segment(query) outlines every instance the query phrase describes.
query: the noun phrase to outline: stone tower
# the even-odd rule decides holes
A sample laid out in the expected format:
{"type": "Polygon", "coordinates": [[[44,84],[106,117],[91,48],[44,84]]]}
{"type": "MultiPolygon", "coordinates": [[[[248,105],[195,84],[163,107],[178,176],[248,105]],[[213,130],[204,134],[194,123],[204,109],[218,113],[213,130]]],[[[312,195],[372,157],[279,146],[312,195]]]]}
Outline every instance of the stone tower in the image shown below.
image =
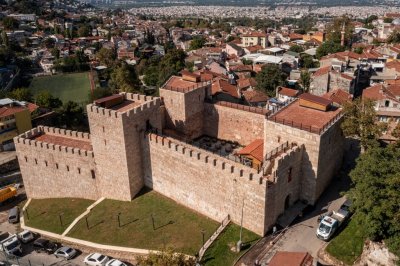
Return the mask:
{"type": "Polygon", "coordinates": [[[141,142],[145,131],[150,130],[161,132],[162,127],[161,123],[160,104],[160,99],[136,94],[123,94],[107,97],[87,106],[87,110],[91,132],[91,137],[96,166],[96,173],[99,177],[99,189],[104,197],[122,200],[131,200],[142,188],[144,184],[143,178],[141,142]]]}

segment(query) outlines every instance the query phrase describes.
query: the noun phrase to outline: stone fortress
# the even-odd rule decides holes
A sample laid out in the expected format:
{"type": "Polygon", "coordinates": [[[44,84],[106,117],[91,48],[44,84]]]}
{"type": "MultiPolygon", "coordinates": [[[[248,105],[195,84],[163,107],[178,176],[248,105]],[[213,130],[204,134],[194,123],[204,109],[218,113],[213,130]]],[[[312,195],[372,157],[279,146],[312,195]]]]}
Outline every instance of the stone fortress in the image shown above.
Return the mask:
{"type": "Polygon", "coordinates": [[[100,99],[86,107],[90,126],[90,134],[55,128],[40,126],[14,138],[19,162],[28,198],[72,197],[94,199],[102,197],[126,201],[131,201],[145,185],[183,205],[218,221],[222,220],[229,214],[234,223],[240,223],[243,209],[243,227],[263,236],[273,226],[284,211],[298,201],[314,204],[341,166],[343,154],[344,138],[340,128],[341,110],[323,98],[306,94],[272,113],[264,109],[223,102],[212,101],[210,82],[202,82],[195,75],[184,74],[170,78],[160,90],[160,97],[154,97],[125,93],[100,99]],[[249,151],[248,159],[241,155],[240,149],[249,151]],[[200,140],[207,145],[199,145],[200,140]],[[254,158],[259,158],[257,165],[254,158]]]}

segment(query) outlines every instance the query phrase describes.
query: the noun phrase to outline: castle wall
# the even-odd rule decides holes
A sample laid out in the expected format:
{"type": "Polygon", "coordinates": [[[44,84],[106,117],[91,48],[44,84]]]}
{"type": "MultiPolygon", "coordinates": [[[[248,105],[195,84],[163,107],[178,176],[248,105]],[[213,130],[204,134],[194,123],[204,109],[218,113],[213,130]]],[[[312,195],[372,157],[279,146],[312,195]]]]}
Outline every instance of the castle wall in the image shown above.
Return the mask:
{"type": "Polygon", "coordinates": [[[243,226],[262,236],[267,229],[265,223],[266,197],[267,185],[264,179],[258,176],[255,170],[207,152],[174,140],[154,135],[150,135],[143,139],[144,148],[145,178],[145,185],[170,198],[215,220],[220,221],[230,214],[232,220],[236,223],[240,223],[242,206],[244,200],[243,226]]]}
{"type": "Polygon", "coordinates": [[[39,129],[45,131],[47,134],[65,136],[72,138],[90,140],[89,134],[67,130],[44,127],[39,127],[31,130],[20,136],[14,138],[20,168],[23,179],[26,192],[28,198],[48,198],[67,197],[93,199],[94,200],[100,197],[97,189],[98,179],[92,177],[92,170],[95,174],[94,152],[52,144],[34,140],[28,138],[33,136],[39,133],[39,129]]]}
{"type": "Polygon", "coordinates": [[[260,113],[251,112],[216,104],[204,103],[204,120],[203,133],[210,136],[226,140],[236,141],[242,145],[246,145],[257,139],[264,139],[264,125],[265,115],[260,113]]]}
{"type": "Polygon", "coordinates": [[[167,127],[183,133],[190,138],[194,138],[198,137],[202,134],[203,122],[203,113],[204,107],[203,103],[206,96],[206,87],[201,87],[184,93],[160,88],[160,94],[166,108],[166,125],[167,127]]]}
{"type": "Polygon", "coordinates": [[[345,139],[342,131],[340,127],[341,121],[337,122],[326,131],[322,134],[320,142],[319,158],[318,171],[318,180],[315,192],[315,198],[319,198],[323,192],[330,182],[340,170],[342,163],[344,153],[345,139]]]}
{"type": "Polygon", "coordinates": [[[133,100],[143,104],[123,113],[108,109],[101,108],[94,105],[88,105],[87,110],[90,126],[93,149],[96,156],[96,164],[99,175],[100,182],[99,183],[102,196],[113,199],[124,200],[131,200],[143,186],[142,160],[142,154],[140,142],[140,134],[145,131],[148,125],[161,131],[160,99],[136,94],[125,94],[126,99],[133,100]]]}
{"type": "Polygon", "coordinates": [[[295,128],[266,120],[265,125],[266,129],[265,134],[264,147],[264,151],[267,152],[273,149],[278,141],[285,142],[283,141],[295,142],[299,144],[304,144],[304,151],[302,159],[302,172],[301,199],[305,200],[310,204],[314,204],[331,180],[336,171],[340,170],[340,164],[343,153],[343,144],[344,138],[341,133],[340,124],[340,120],[330,127],[328,131],[323,132],[322,135],[317,134],[295,128]],[[330,138],[330,144],[328,144],[330,138]],[[323,160],[320,159],[320,155],[323,160]]]}
{"type": "Polygon", "coordinates": [[[267,190],[268,213],[270,214],[267,218],[271,220],[271,223],[275,223],[276,219],[284,212],[285,208],[291,205],[298,200],[301,199],[302,171],[302,159],[304,150],[304,146],[295,146],[278,157],[274,161],[274,166],[272,170],[271,179],[275,183],[267,190]],[[288,197],[288,206],[285,206],[285,202],[288,197]]]}

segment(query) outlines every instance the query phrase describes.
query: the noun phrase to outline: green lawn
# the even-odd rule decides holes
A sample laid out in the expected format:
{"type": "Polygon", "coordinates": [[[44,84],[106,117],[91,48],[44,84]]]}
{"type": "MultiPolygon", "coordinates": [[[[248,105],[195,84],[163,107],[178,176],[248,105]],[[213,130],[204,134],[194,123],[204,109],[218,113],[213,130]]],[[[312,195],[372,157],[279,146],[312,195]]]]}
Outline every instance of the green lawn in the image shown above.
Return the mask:
{"type": "Polygon", "coordinates": [[[89,230],[87,227],[85,217],[70,231],[69,236],[86,240],[93,242],[113,245],[158,250],[164,250],[167,248],[172,248],[176,251],[191,255],[195,255],[199,250],[202,245],[202,230],[204,230],[206,240],[209,238],[219,225],[219,223],[208,218],[178,204],[172,200],[165,197],[153,191],[149,191],[142,194],[136,198],[131,202],[127,202],[112,200],[105,200],[95,207],[87,217],[88,218],[89,230]],[[155,230],[153,227],[151,216],[153,213],[155,230]],[[117,216],[120,212],[120,225],[119,227],[117,216]]]}
{"type": "Polygon", "coordinates": [[[33,95],[37,95],[40,91],[47,90],[54,96],[62,100],[64,103],[68,101],[73,101],[81,104],[85,104],[88,100],[90,89],[89,72],[84,72],[82,73],[60,74],[50,76],[34,77],[30,85],[31,90],[33,95]]]}
{"type": "Polygon", "coordinates": [[[204,265],[211,266],[219,266],[232,265],[235,260],[248,249],[251,245],[255,244],[258,239],[261,237],[250,231],[243,229],[242,236],[242,241],[244,244],[245,249],[241,253],[237,253],[231,250],[232,247],[235,247],[236,243],[239,239],[240,231],[240,226],[231,223],[210,247],[206,252],[203,258],[204,265]]]}
{"type": "Polygon", "coordinates": [[[365,232],[363,230],[362,226],[359,226],[356,222],[356,217],[353,217],[347,225],[329,244],[326,249],[329,254],[338,259],[351,266],[357,258],[361,255],[363,248],[364,242],[366,238],[365,232]]]}
{"type": "Polygon", "coordinates": [[[27,209],[27,213],[24,213],[25,224],[28,226],[52,232],[60,234],[68,227],[70,223],[90,206],[94,201],[90,200],[81,199],[65,198],[59,198],[57,199],[33,199],[29,205],[27,209]],[[61,220],[62,218],[63,225],[61,225],[60,218],[60,214],[62,214],[61,220]]]}

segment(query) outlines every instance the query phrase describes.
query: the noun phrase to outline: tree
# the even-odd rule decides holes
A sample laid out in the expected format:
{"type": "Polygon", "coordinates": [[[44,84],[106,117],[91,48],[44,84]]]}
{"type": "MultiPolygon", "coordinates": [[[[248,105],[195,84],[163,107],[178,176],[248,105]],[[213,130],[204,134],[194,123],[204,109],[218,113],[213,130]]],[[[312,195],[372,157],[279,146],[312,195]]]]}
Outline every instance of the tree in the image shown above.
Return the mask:
{"type": "Polygon", "coordinates": [[[354,49],[354,52],[358,54],[362,54],[364,49],[363,47],[358,47],[354,49]]]}
{"type": "Polygon", "coordinates": [[[99,59],[100,63],[107,66],[108,67],[112,67],[115,63],[116,58],[116,54],[114,50],[105,48],[101,48],[96,54],[97,58],[99,59]]]}
{"type": "Polygon", "coordinates": [[[94,92],[89,92],[89,96],[90,102],[92,102],[98,99],[112,95],[112,91],[110,89],[106,88],[96,88],[92,91],[94,92]]]}
{"type": "Polygon", "coordinates": [[[156,253],[150,253],[147,257],[143,257],[139,258],[138,264],[140,265],[153,266],[195,266],[196,264],[194,259],[192,258],[186,258],[185,255],[181,254],[174,253],[172,249],[166,249],[168,250],[162,252],[156,253]]]}
{"type": "Polygon", "coordinates": [[[392,129],[391,135],[396,138],[399,139],[400,137],[400,124],[399,122],[393,130],[392,129]]]}
{"type": "Polygon", "coordinates": [[[393,22],[393,18],[385,17],[384,19],[384,23],[392,23],[393,22]]]}
{"type": "Polygon", "coordinates": [[[276,93],[276,88],[279,86],[283,86],[285,83],[287,76],[283,73],[279,67],[279,66],[272,64],[268,64],[262,67],[262,71],[257,74],[256,77],[257,85],[257,89],[258,89],[268,94],[269,96],[274,97],[276,93]]]}
{"type": "Polygon", "coordinates": [[[131,66],[123,62],[122,64],[114,68],[113,72],[111,74],[112,85],[119,91],[128,92],[138,91],[139,89],[140,84],[136,73],[134,67],[131,66]]]}
{"type": "Polygon", "coordinates": [[[24,101],[31,102],[32,100],[32,95],[31,91],[27,88],[17,88],[8,93],[7,97],[20,101],[24,101]]]}
{"type": "Polygon", "coordinates": [[[396,30],[395,31],[394,30],[388,38],[387,41],[389,43],[400,43],[400,31],[396,30]]]}
{"type": "Polygon", "coordinates": [[[316,55],[316,56],[319,60],[320,58],[329,54],[345,51],[345,47],[340,45],[340,43],[336,43],[332,41],[329,41],[325,42],[317,48],[316,55]]]}
{"type": "Polygon", "coordinates": [[[58,48],[54,47],[51,51],[52,57],[53,55],[55,59],[59,59],[60,57],[60,50],[58,48]]]}
{"type": "Polygon", "coordinates": [[[51,38],[47,38],[43,43],[46,48],[49,49],[54,48],[55,46],[55,40],[51,38]]]}
{"type": "Polygon", "coordinates": [[[76,103],[77,102],[68,101],[68,102],[64,104],[60,110],[58,110],[59,116],[58,115],[59,122],[57,123],[61,126],[74,129],[82,127],[85,123],[85,117],[83,108],[76,103]]]}
{"type": "Polygon", "coordinates": [[[319,61],[314,60],[314,59],[311,55],[307,54],[302,54],[300,58],[300,63],[303,68],[307,68],[307,69],[311,68],[315,68],[319,67],[319,61]]]}
{"type": "Polygon", "coordinates": [[[378,16],[374,15],[369,16],[365,21],[365,24],[369,24],[374,21],[378,19],[378,16]]]}
{"type": "Polygon", "coordinates": [[[55,109],[60,107],[61,105],[62,107],[62,103],[60,99],[55,97],[48,91],[41,91],[36,95],[35,100],[36,104],[40,106],[41,107],[49,109],[55,109]]]}
{"type": "Polygon", "coordinates": [[[195,36],[191,42],[190,45],[189,49],[192,50],[196,50],[202,48],[206,42],[206,39],[202,36],[195,36]]]}
{"type": "Polygon", "coordinates": [[[370,238],[376,241],[386,240],[386,243],[391,251],[400,256],[400,214],[399,210],[400,202],[400,150],[399,143],[395,143],[384,148],[378,147],[373,147],[359,157],[355,169],[351,171],[350,175],[353,185],[348,194],[349,197],[352,201],[352,209],[358,217],[357,221],[361,224],[370,238]]]}
{"type": "Polygon", "coordinates": [[[78,36],[81,37],[86,37],[90,35],[90,28],[88,26],[84,25],[80,27],[79,26],[78,32],[78,36]]]}
{"type": "Polygon", "coordinates": [[[302,47],[298,45],[294,45],[290,47],[289,50],[290,51],[298,53],[300,53],[304,52],[304,51],[303,47],[302,47]]]}
{"type": "Polygon", "coordinates": [[[12,17],[5,17],[3,20],[3,25],[6,30],[13,30],[18,29],[19,25],[19,22],[15,19],[12,17]]]}
{"type": "Polygon", "coordinates": [[[1,42],[5,47],[9,47],[9,39],[5,31],[2,31],[1,36],[1,42]]]}
{"type": "Polygon", "coordinates": [[[301,85],[304,92],[309,92],[311,81],[311,76],[309,72],[307,71],[302,71],[300,75],[300,85],[301,85]]]}
{"type": "Polygon", "coordinates": [[[375,146],[378,138],[381,134],[382,129],[380,127],[376,122],[376,112],[374,108],[375,102],[371,100],[367,99],[363,100],[357,99],[352,102],[348,102],[344,104],[344,120],[341,126],[344,133],[346,137],[353,137],[359,139],[362,147],[365,150],[370,147],[375,146]]]}

